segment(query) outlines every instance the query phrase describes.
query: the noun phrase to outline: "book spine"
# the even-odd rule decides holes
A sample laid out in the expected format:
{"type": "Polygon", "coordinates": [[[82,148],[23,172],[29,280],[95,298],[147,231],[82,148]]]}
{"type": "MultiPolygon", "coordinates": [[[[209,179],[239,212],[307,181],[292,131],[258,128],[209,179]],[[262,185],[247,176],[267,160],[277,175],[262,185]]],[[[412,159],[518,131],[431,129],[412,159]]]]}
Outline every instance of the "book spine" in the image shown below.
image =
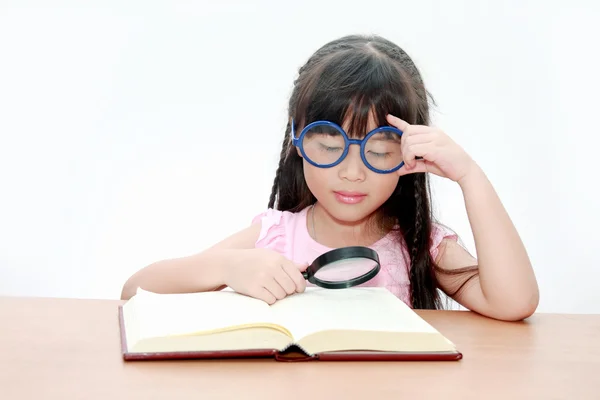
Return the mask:
{"type": "Polygon", "coordinates": [[[318,355],[312,354],[307,351],[301,346],[297,344],[291,344],[281,350],[275,353],[275,360],[288,362],[293,361],[309,361],[318,359],[318,355]]]}

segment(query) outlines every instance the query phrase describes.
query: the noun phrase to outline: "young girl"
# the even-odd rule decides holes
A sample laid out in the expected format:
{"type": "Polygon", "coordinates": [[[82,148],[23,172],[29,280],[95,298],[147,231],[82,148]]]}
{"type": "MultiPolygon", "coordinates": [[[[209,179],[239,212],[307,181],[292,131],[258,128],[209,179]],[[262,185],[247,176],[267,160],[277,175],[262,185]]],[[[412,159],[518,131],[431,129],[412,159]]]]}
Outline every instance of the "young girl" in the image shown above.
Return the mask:
{"type": "Polygon", "coordinates": [[[496,319],[519,320],[531,315],[538,305],[538,287],[527,253],[510,219],[485,174],[463,149],[442,131],[429,126],[428,93],[417,68],[403,49],[378,36],[349,36],[331,42],[319,49],[300,70],[289,103],[289,119],[267,210],[256,217],[250,226],[198,254],[176,259],[159,261],[137,272],[124,285],[122,299],[129,299],[138,287],[162,293],[220,290],[225,287],[270,303],[304,290],[307,284],[301,273],[319,255],[333,248],[355,245],[370,246],[380,255],[381,272],[364,286],[384,286],[414,309],[436,309],[441,307],[439,288],[467,309],[496,319]],[[478,260],[457,243],[456,236],[431,220],[428,188],[428,172],[452,180],[461,187],[475,241],[478,260]]]}

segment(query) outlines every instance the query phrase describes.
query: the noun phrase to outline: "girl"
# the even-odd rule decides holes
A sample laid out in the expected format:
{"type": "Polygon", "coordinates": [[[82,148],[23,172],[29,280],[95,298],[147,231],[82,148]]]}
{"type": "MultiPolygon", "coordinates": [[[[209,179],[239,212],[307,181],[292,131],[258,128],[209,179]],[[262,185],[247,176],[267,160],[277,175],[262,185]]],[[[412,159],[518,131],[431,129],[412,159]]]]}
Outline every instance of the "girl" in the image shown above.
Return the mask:
{"type": "Polygon", "coordinates": [[[479,166],[443,131],[429,126],[428,94],[419,72],[409,56],[395,44],[378,36],[348,36],[331,42],[319,49],[300,70],[289,103],[289,118],[267,211],[257,216],[250,226],[196,255],[154,263],[134,274],[124,285],[121,298],[130,299],[138,286],[158,293],[220,290],[224,287],[271,303],[305,289],[306,283],[301,273],[317,256],[333,248],[354,245],[370,246],[379,253],[382,268],[377,276],[363,285],[385,287],[415,309],[441,309],[440,289],[466,308],[495,319],[518,320],[531,316],[538,304],[538,287],[526,250],[492,186],[479,166]],[[475,241],[478,260],[457,243],[457,237],[432,220],[428,190],[428,172],[450,179],[461,187],[475,241]]]}

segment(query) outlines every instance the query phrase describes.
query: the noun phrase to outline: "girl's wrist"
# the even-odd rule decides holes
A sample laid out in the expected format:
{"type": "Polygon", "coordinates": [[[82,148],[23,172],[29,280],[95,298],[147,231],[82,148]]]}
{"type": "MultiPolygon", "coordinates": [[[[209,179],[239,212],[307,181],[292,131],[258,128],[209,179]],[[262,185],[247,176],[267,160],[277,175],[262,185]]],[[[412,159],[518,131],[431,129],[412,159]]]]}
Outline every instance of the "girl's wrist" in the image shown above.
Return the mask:
{"type": "Polygon", "coordinates": [[[482,169],[473,161],[473,162],[467,173],[461,178],[457,182],[463,192],[470,191],[482,187],[486,180],[486,176],[482,169]]]}

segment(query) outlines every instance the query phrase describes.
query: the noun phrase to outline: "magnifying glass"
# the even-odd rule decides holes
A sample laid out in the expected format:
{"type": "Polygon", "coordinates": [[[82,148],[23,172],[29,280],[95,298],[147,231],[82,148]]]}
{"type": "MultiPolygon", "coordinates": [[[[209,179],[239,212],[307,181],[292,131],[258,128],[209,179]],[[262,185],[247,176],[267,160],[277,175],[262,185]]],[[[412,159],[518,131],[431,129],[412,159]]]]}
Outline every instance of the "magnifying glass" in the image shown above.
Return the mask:
{"type": "Polygon", "coordinates": [[[324,288],[333,289],[341,289],[359,285],[368,281],[377,275],[380,269],[380,262],[377,252],[369,248],[360,246],[350,246],[332,250],[323,254],[313,261],[303,274],[304,278],[311,283],[324,288]]]}

